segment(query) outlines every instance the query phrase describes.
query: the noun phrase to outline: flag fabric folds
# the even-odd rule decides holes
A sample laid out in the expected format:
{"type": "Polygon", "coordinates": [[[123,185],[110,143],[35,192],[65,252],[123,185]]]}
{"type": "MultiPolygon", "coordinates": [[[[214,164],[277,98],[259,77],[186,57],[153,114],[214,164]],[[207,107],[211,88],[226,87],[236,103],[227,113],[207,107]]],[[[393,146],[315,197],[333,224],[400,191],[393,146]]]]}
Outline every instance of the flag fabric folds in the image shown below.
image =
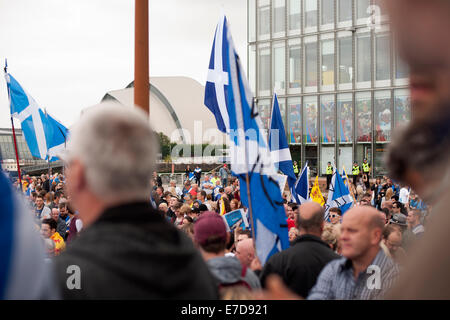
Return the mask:
{"type": "Polygon", "coordinates": [[[318,177],[317,175],[313,186],[311,189],[311,193],[310,196],[312,200],[322,206],[326,203],[325,202],[322,193],[321,193],[318,181],[318,177]]]}
{"type": "Polygon", "coordinates": [[[330,185],[330,189],[329,189],[327,202],[325,206],[325,220],[328,220],[329,214],[329,209],[335,207],[341,208],[342,215],[349,209],[353,206],[353,200],[350,194],[349,190],[345,185],[343,180],[340,174],[335,170],[334,171],[330,185]]]}
{"type": "Polygon", "coordinates": [[[278,184],[275,179],[276,171],[271,158],[269,146],[264,134],[262,123],[248,85],[246,76],[238,55],[235,49],[226,17],[222,16],[216,29],[213,47],[209,66],[208,79],[205,88],[205,103],[215,116],[219,129],[224,132],[228,132],[230,150],[231,172],[240,179],[241,200],[244,206],[252,209],[251,217],[257,255],[263,265],[270,256],[289,247],[287,224],[281,193],[278,184]],[[247,192],[247,176],[249,185],[249,198],[247,192]]]}
{"type": "Polygon", "coordinates": [[[298,204],[302,204],[310,200],[309,195],[309,171],[308,164],[306,163],[299,176],[295,184],[294,191],[292,194],[292,201],[298,204]]]}
{"type": "Polygon", "coordinates": [[[5,76],[7,84],[9,98],[11,115],[16,118],[21,122],[21,127],[26,141],[30,151],[33,156],[42,159],[52,161],[58,160],[57,154],[65,149],[65,141],[67,140],[68,130],[60,123],[41,109],[34,100],[10,74],[6,73],[5,76]]]}
{"type": "Polygon", "coordinates": [[[0,300],[15,299],[54,299],[58,297],[54,281],[51,277],[50,264],[45,262],[45,253],[41,237],[35,228],[32,217],[29,213],[23,200],[14,192],[10,182],[0,169],[0,300]]]}
{"type": "Polygon", "coordinates": [[[269,135],[269,143],[272,159],[274,163],[276,169],[277,169],[287,176],[287,180],[291,194],[294,194],[294,189],[297,178],[296,177],[293,169],[293,165],[290,151],[285,131],[284,125],[282,119],[278,101],[276,93],[273,98],[273,104],[271,121],[269,135]]]}

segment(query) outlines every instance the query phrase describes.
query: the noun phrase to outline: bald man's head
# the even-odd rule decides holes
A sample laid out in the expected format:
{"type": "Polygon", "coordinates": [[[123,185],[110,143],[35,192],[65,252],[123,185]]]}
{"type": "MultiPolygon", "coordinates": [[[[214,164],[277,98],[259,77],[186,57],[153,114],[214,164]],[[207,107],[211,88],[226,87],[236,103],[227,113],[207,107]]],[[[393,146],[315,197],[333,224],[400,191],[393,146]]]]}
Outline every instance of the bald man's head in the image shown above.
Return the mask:
{"type": "Polygon", "coordinates": [[[324,223],[324,209],[318,204],[314,202],[309,202],[302,204],[299,208],[299,214],[297,220],[297,227],[301,234],[310,234],[317,235],[320,237],[323,229],[324,223]]]}
{"type": "Polygon", "coordinates": [[[382,214],[374,208],[367,206],[358,206],[347,211],[343,218],[341,228],[341,234],[342,254],[349,259],[354,259],[363,256],[369,252],[374,252],[378,250],[381,239],[384,226],[384,218],[382,214]]]}
{"type": "Polygon", "coordinates": [[[236,246],[236,256],[240,262],[248,267],[249,267],[251,263],[255,257],[255,251],[253,243],[253,240],[250,238],[238,242],[236,246]]]}

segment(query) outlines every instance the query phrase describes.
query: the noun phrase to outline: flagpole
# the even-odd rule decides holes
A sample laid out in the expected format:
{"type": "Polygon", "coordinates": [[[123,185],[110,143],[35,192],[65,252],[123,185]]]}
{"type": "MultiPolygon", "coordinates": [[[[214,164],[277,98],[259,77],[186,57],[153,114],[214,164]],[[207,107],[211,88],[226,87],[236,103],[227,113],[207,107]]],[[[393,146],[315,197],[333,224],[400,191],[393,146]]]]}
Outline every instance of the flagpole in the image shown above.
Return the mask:
{"type": "Polygon", "coordinates": [[[19,160],[17,145],[15,131],[13,120],[13,118],[11,115],[11,119],[13,138],[15,151],[16,159],[18,174],[21,190],[22,192],[23,190],[22,181],[20,165],[19,160]]]}
{"type": "Polygon", "coordinates": [[[148,0],[135,0],[135,58],[134,73],[135,77],[134,82],[134,104],[149,114],[149,92],[150,86],[149,81],[149,44],[148,21],[148,10],[149,12],[148,0]]]}
{"type": "MultiPolygon", "coordinates": [[[[23,192],[23,189],[22,180],[20,167],[19,158],[17,146],[15,131],[14,122],[13,124],[13,119],[12,114],[10,118],[11,120],[12,130],[13,136],[13,140],[14,144],[15,152],[17,167],[18,174],[21,191],[23,192]]],[[[4,72],[6,76],[7,74],[7,59],[5,59],[5,63],[4,72]]],[[[8,90],[8,96],[10,100],[10,104],[11,102],[9,88],[8,90]]]]}

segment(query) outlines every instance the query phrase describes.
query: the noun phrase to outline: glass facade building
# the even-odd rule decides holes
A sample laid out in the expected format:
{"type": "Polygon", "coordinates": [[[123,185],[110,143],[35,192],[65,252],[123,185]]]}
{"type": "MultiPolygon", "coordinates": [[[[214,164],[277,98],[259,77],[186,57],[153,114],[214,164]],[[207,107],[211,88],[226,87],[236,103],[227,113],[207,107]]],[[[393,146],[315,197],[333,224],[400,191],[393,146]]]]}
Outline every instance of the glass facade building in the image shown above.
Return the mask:
{"type": "MultiPolygon", "coordinates": [[[[12,130],[10,129],[0,129],[0,160],[5,160],[16,159],[12,130]]],[[[19,155],[19,159],[24,160],[32,160],[34,159],[30,152],[27,144],[21,130],[16,128],[16,137],[17,147],[19,155]]]]}
{"type": "Polygon", "coordinates": [[[248,77],[264,124],[267,129],[270,123],[272,95],[277,94],[293,159],[302,165],[307,161],[313,174],[324,175],[328,160],[342,172],[343,167],[349,175],[354,160],[361,164],[365,157],[371,164],[373,177],[386,174],[383,159],[393,130],[398,124],[408,122],[411,114],[408,84],[408,71],[393,49],[388,19],[371,0],[248,0],[248,77]]]}

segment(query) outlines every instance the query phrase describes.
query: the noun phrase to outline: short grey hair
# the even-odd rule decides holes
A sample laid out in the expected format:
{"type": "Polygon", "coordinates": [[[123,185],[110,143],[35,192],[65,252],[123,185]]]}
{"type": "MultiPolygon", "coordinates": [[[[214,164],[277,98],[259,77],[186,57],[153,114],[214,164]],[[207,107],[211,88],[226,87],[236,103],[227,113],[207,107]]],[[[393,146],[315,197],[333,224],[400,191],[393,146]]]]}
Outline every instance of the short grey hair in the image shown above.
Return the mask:
{"type": "Polygon", "coordinates": [[[148,115],[139,108],[128,108],[112,102],[107,102],[92,107],[83,113],[80,119],[71,130],[68,145],[68,155],[72,158],[77,158],[85,167],[87,183],[92,192],[105,201],[140,200],[148,200],[151,192],[151,180],[155,165],[156,155],[159,151],[159,146],[155,134],[149,124],[148,115]]]}

